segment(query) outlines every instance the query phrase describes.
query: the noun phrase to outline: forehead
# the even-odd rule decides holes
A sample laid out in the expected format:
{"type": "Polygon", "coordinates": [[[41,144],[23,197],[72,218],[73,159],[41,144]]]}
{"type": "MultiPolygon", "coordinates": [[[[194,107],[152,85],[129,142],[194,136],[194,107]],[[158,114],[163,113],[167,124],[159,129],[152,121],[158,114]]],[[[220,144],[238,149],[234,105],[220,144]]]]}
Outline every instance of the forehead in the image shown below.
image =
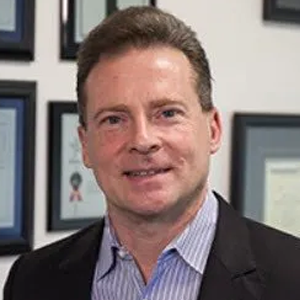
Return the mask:
{"type": "Polygon", "coordinates": [[[174,74],[189,78],[195,76],[194,71],[186,55],[178,49],[166,46],[159,46],[158,45],[145,48],[136,48],[132,47],[124,49],[123,51],[112,54],[106,54],[101,56],[98,61],[91,70],[86,80],[87,84],[95,79],[103,81],[108,80],[115,80],[124,76],[128,77],[135,76],[138,71],[138,77],[141,78],[149,76],[154,72],[163,74],[165,71],[168,75],[170,71],[174,74]]]}
{"type": "Polygon", "coordinates": [[[126,101],[126,99],[135,98],[139,97],[139,99],[145,98],[151,94],[155,97],[160,98],[167,94],[181,95],[191,92],[195,93],[194,72],[187,57],[180,51],[174,48],[159,46],[143,49],[131,48],[124,52],[116,55],[108,55],[101,58],[91,71],[86,81],[85,87],[85,91],[88,102],[95,101],[118,100],[126,101]]]}

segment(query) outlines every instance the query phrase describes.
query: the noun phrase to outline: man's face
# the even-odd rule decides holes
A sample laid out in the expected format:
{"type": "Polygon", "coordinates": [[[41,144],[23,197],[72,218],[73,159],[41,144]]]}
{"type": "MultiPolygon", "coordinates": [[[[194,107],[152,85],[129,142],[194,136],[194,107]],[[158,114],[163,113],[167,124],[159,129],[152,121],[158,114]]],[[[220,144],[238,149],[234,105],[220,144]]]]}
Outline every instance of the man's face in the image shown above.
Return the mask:
{"type": "Polygon", "coordinates": [[[102,58],[88,76],[85,86],[87,101],[86,111],[87,129],[79,127],[79,133],[83,148],[83,156],[85,165],[93,170],[99,184],[106,195],[109,212],[115,214],[131,214],[141,217],[171,217],[184,212],[193,203],[201,203],[206,185],[210,155],[219,149],[220,133],[220,121],[216,109],[206,113],[202,111],[192,78],[193,72],[189,62],[185,55],[176,49],[165,47],[156,47],[147,49],[131,49],[124,53],[113,57],[102,58]]]}

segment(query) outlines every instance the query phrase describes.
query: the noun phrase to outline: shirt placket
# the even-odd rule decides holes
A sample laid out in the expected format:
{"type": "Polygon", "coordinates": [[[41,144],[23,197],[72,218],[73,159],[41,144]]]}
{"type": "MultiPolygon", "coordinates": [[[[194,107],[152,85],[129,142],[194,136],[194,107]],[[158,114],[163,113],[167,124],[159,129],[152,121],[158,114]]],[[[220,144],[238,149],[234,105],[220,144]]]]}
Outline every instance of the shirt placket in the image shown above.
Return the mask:
{"type": "Polygon", "coordinates": [[[164,279],[163,277],[168,267],[171,259],[174,258],[175,254],[170,251],[165,252],[167,253],[162,254],[162,255],[158,260],[158,262],[152,276],[151,277],[149,282],[148,285],[144,285],[143,292],[141,296],[140,300],[149,300],[156,299],[155,296],[155,291],[157,286],[159,282],[163,283],[164,279]]]}

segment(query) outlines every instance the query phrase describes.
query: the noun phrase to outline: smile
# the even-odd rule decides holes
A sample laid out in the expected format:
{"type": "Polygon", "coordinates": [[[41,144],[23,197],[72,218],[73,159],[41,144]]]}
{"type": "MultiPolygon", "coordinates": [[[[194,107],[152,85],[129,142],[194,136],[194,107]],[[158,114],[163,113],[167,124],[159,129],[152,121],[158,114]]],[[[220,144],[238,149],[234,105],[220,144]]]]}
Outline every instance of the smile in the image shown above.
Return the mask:
{"type": "Polygon", "coordinates": [[[170,171],[170,168],[161,168],[159,169],[154,169],[144,170],[140,170],[130,171],[124,172],[125,175],[129,177],[142,177],[153,176],[158,174],[162,174],[167,172],[170,171]]]}

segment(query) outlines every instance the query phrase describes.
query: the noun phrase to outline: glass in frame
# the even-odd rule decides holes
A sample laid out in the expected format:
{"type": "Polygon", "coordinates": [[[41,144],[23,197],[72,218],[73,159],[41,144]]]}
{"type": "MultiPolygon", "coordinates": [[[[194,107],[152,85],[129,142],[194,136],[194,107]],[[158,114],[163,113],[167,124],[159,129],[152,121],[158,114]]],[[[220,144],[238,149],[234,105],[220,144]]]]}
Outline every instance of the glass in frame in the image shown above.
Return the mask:
{"type": "Polygon", "coordinates": [[[117,9],[125,8],[134,5],[150,5],[155,6],[155,0],[92,0],[88,1],[78,0],[60,0],[60,40],[61,44],[60,49],[60,55],[62,59],[67,59],[74,60],[80,44],[90,30],[102,21],[107,16],[117,9]]]}
{"type": "Polygon", "coordinates": [[[233,129],[231,169],[231,202],[235,208],[247,217],[300,237],[300,195],[299,191],[300,173],[300,116],[294,115],[245,114],[238,114],[234,114],[233,129]]]}
{"type": "Polygon", "coordinates": [[[0,255],[12,255],[30,251],[32,248],[33,232],[34,188],[34,171],[35,117],[35,104],[36,86],[35,82],[13,81],[0,81],[0,183],[1,187],[0,200],[0,255]]]}
{"type": "Polygon", "coordinates": [[[267,20],[283,22],[292,23],[296,23],[300,24],[300,4],[299,0],[264,0],[263,15],[264,19],[267,20]]]}
{"type": "Polygon", "coordinates": [[[98,186],[95,178],[91,170],[86,168],[83,163],[81,153],[81,146],[77,132],[78,122],[77,106],[75,102],[65,102],[51,101],[49,104],[49,161],[48,190],[48,231],[74,229],[78,229],[86,226],[99,219],[106,212],[106,204],[103,193],[98,186]]]}
{"type": "Polygon", "coordinates": [[[34,60],[34,34],[35,12],[34,13],[35,5],[35,0],[0,0],[0,59],[11,60],[34,60]]]}

